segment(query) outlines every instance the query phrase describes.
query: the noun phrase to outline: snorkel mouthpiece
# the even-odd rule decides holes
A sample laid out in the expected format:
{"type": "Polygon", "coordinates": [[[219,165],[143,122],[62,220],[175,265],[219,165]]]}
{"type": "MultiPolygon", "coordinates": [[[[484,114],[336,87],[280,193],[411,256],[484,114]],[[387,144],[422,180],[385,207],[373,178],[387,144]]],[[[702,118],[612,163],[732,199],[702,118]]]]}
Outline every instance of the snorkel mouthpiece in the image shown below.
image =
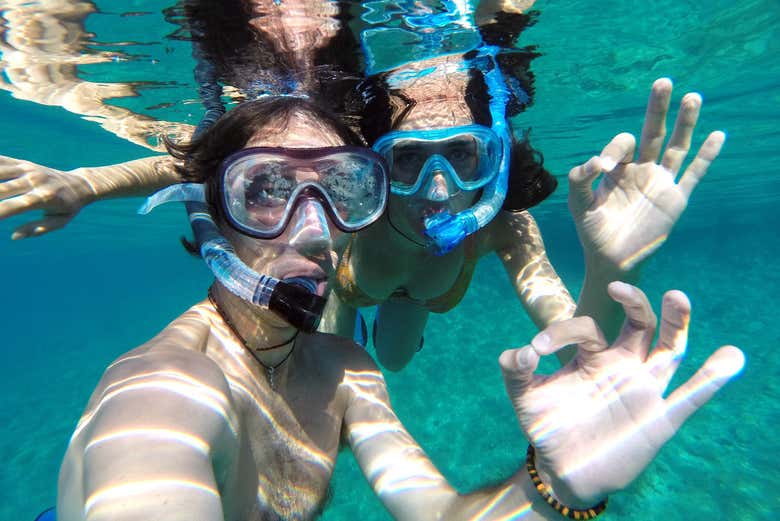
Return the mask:
{"type": "Polygon", "coordinates": [[[431,216],[425,220],[425,235],[431,239],[435,255],[441,256],[446,254],[452,250],[465,239],[466,236],[476,231],[479,227],[479,223],[472,213],[462,212],[455,215],[447,213],[442,213],[431,216]]]}
{"type": "Polygon", "coordinates": [[[317,329],[326,303],[326,299],[295,283],[283,281],[278,281],[268,301],[268,308],[276,313],[296,328],[307,333],[312,333],[317,329]]]}

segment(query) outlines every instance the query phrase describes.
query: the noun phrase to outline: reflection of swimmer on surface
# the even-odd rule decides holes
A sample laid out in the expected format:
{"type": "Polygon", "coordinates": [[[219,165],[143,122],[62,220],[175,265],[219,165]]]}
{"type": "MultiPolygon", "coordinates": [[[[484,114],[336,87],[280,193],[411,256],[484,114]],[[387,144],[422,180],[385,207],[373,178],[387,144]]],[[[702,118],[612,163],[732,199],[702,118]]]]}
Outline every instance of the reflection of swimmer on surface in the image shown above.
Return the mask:
{"type": "MultiPolygon", "coordinates": [[[[490,111],[490,85],[483,70],[463,67],[463,58],[457,54],[414,62],[397,71],[371,78],[361,121],[364,138],[381,149],[392,166],[393,189],[387,214],[372,227],[353,237],[337,273],[334,298],[324,320],[324,330],[352,336],[356,307],[380,303],[374,344],[381,364],[391,369],[403,368],[418,348],[429,311],[443,312],[458,304],[469,284],[476,260],[492,251],[499,255],[527,312],[540,328],[574,314],[593,316],[611,338],[619,327],[620,310],[606,294],[606,284],[613,280],[636,281],[639,265],[659,247],[684,208],[691,190],[721,149],[723,133],[712,133],[678,184],[674,179],[687,152],[702,100],[692,93],[684,98],[671,143],[660,155],[672,84],[660,79],[654,85],[636,161],[633,138],[621,133],[603,150],[601,156],[571,171],[570,204],[586,255],[586,276],[577,307],[549,262],[538,227],[527,209],[549,194],[551,179],[534,157],[533,149],[514,142],[509,169],[509,191],[502,212],[441,256],[430,246],[427,222],[432,217],[460,214],[477,206],[497,174],[496,168],[468,168],[469,160],[491,165],[490,145],[501,139],[491,127],[497,119],[515,114],[528,100],[511,99],[504,113],[490,111]],[[590,190],[590,183],[603,172],[597,191],[590,190]],[[441,151],[454,146],[461,159],[441,151]]],[[[19,228],[16,238],[42,233],[63,225],[86,203],[105,196],[118,196],[141,190],[140,183],[150,183],[148,190],[178,180],[172,167],[159,157],[104,169],[78,169],[73,177],[10,159],[5,159],[5,201],[0,202],[0,217],[38,208],[50,213],[49,218],[19,228]]],[[[301,60],[298,47],[275,43],[276,32],[261,30],[263,20],[285,27],[272,17],[250,17],[255,23],[234,23],[257,31],[237,40],[249,50],[246,54],[216,38],[203,41],[213,49],[206,53],[222,77],[233,71],[244,91],[290,81],[312,87],[311,70],[321,71],[322,64],[301,60]],[[278,66],[297,61],[306,67],[288,74],[278,66]],[[266,51],[271,44],[283,50],[278,61],[266,51]],[[257,67],[275,74],[257,77],[257,67]]],[[[533,56],[507,54],[497,62],[509,67],[505,79],[530,82],[530,72],[522,64],[533,56]]],[[[493,22],[483,32],[496,38],[521,29],[493,22]]],[[[322,63],[350,59],[349,53],[330,53],[322,63]]],[[[200,28],[208,35],[227,34],[207,25],[200,28]]],[[[524,15],[512,13],[500,16],[503,23],[524,15]]],[[[202,18],[215,26],[226,21],[207,16],[202,18]]],[[[323,55],[332,45],[317,50],[323,55]]],[[[341,69],[354,69],[354,62],[341,69]]]]}
{"type": "MultiPolygon", "coordinates": [[[[323,508],[340,444],[348,443],[372,488],[396,520],[511,519],[560,519],[559,510],[589,516],[604,509],[606,496],[633,481],[682,423],[743,365],[742,352],[730,346],[719,349],[693,378],[665,399],[661,398],[685,350],[689,305],[683,293],[671,292],[665,296],[659,342],[648,354],[656,319],[643,293],[631,286],[616,282],[608,290],[628,314],[623,336],[609,348],[594,322],[583,317],[555,323],[522,349],[505,351],[500,358],[506,386],[522,428],[536,449],[529,449],[528,463],[502,484],[461,495],[443,477],[399,421],[390,404],[382,374],[367,353],[350,340],[334,335],[298,331],[286,318],[297,309],[274,312],[246,302],[216,281],[208,299],[193,306],[153,339],[111,363],[96,388],[70,442],[60,474],[57,513],[61,521],[89,520],[187,519],[208,520],[311,519],[323,508]],[[572,343],[580,344],[575,363],[546,378],[532,375],[540,358],[572,343]]],[[[361,217],[367,225],[384,210],[376,205],[365,215],[365,201],[353,191],[340,191],[339,209],[331,207],[333,187],[326,180],[333,175],[358,179],[371,175],[373,191],[387,190],[387,173],[379,155],[353,147],[355,136],[311,102],[294,97],[271,97],[237,106],[191,144],[178,147],[188,180],[204,182],[211,215],[242,263],[273,279],[327,280],[337,265],[334,245],[346,237],[337,228],[334,214],[347,223],[361,217]],[[343,154],[358,154],[364,161],[358,170],[354,160],[342,161],[343,154]],[[281,180],[279,165],[298,165],[281,180]],[[322,157],[332,157],[330,168],[321,169],[322,157]],[[279,236],[268,238],[284,222],[279,236]]],[[[321,282],[314,287],[318,295],[326,294],[321,282]]]]}
{"type": "Polygon", "coordinates": [[[107,103],[108,99],[137,96],[133,86],[123,83],[93,83],[79,77],[77,66],[111,62],[115,54],[88,51],[89,35],[84,28],[85,18],[96,11],[95,3],[78,0],[48,0],[44,2],[31,2],[24,0],[6,0],[0,15],[4,21],[0,43],[1,61],[0,88],[9,92],[16,98],[46,105],[58,106],[97,123],[110,132],[139,145],[161,151],[162,147],[158,141],[161,136],[182,137],[191,133],[189,125],[159,121],[107,103]]]}

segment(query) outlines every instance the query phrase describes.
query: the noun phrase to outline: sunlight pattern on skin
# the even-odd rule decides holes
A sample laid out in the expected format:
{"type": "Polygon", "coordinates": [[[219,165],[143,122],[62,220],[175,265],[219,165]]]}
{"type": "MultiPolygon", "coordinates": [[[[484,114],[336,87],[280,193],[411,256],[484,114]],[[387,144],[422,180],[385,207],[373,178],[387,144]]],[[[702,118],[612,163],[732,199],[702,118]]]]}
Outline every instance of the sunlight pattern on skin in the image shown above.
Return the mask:
{"type": "Polygon", "coordinates": [[[93,448],[105,443],[113,441],[136,437],[145,438],[150,438],[160,441],[172,441],[184,444],[195,449],[202,454],[207,456],[211,453],[208,444],[201,438],[184,432],[167,429],[143,428],[134,428],[132,429],[125,429],[91,439],[84,449],[85,454],[93,448]]]}
{"type": "MultiPolygon", "coordinates": [[[[325,472],[331,473],[335,462],[325,453],[319,451],[299,437],[290,432],[275,417],[274,413],[269,406],[271,399],[267,389],[263,389],[255,379],[247,383],[244,378],[240,378],[239,375],[252,375],[257,369],[245,347],[231,341],[223,340],[222,347],[226,356],[216,358],[225,362],[220,364],[224,371],[229,385],[236,395],[246,397],[246,403],[254,407],[258,414],[267,421],[274,431],[284,436],[288,448],[304,460],[319,467],[325,472]]],[[[233,335],[219,322],[212,322],[212,326],[219,336],[233,335]]]]}
{"type": "Polygon", "coordinates": [[[531,510],[531,503],[529,502],[516,508],[516,509],[499,518],[493,517],[493,510],[497,508],[507,498],[511,499],[511,495],[514,491],[516,485],[509,485],[502,490],[495,498],[488,503],[476,514],[468,519],[471,521],[479,521],[486,518],[495,521],[506,521],[517,520],[527,515],[531,510]]]}
{"type": "Polygon", "coordinates": [[[219,499],[219,492],[212,487],[198,482],[176,479],[160,479],[158,480],[148,480],[136,482],[126,483],[101,489],[92,494],[85,503],[84,509],[86,518],[89,518],[91,511],[100,508],[102,502],[116,503],[116,501],[125,499],[131,501],[133,496],[142,496],[148,494],[153,494],[163,488],[187,488],[202,491],[219,499]]]}
{"type": "MultiPolygon", "coordinates": [[[[634,418],[631,428],[626,429],[622,432],[614,432],[609,435],[610,442],[602,444],[601,448],[595,448],[591,450],[587,457],[572,461],[561,469],[559,477],[564,478],[586,469],[598,461],[607,461],[611,459],[609,453],[619,447],[632,437],[641,432],[652,433],[662,438],[658,448],[675,432],[670,418],[678,407],[697,408],[704,403],[699,397],[700,393],[711,394],[713,387],[720,387],[721,381],[741,370],[741,366],[735,367],[734,360],[725,359],[714,366],[710,366],[706,376],[686,393],[681,393],[659,403],[660,406],[650,409],[640,418],[634,418]],[[672,432],[667,431],[671,426],[672,432]]],[[[602,385],[618,389],[623,383],[611,381],[614,373],[604,375],[601,379],[602,385]]],[[[630,379],[632,369],[616,369],[615,373],[625,373],[624,381],[630,379]]],[[[534,443],[544,435],[549,434],[537,429],[538,433],[533,436],[534,443]]],[[[569,417],[570,424],[577,424],[579,419],[569,417]]],[[[577,409],[573,407],[566,413],[572,413],[577,409]]]]}
{"type": "Polygon", "coordinates": [[[123,382],[119,382],[110,386],[112,390],[106,389],[99,401],[93,408],[81,418],[71,439],[75,439],[82,430],[99,411],[103,407],[114,398],[129,392],[164,390],[185,397],[210,409],[223,418],[233,434],[236,435],[235,421],[229,413],[229,403],[221,393],[205,384],[192,379],[185,374],[172,372],[158,373],[153,372],[128,378],[123,382]],[[127,383],[140,379],[145,379],[162,376],[165,378],[163,379],[139,383],[127,383]],[[177,381],[170,381],[170,376],[174,377],[177,381]]]}
{"type": "Polygon", "coordinates": [[[353,393],[361,399],[369,402],[373,405],[379,407],[392,414],[392,410],[387,402],[377,397],[373,389],[382,385],[383,379],[381,373],[374,371],[358,371],[346,370],[343,384],[351,388],[353,393]]]}
{"type": "Polygon", "coordinates": [[[593,378],[589,381],[587,387],[596,390],[589,396],[583,396],[583,387],[581,382],[569,382],[561,381],[557,382],[559,394],[555,397],[563,395],[569,397],[568,402],[562,403],[555,398],[554,403],[545,404],[540,401],[534,406],[542,410],[553,411],[542,416],[528,428],[528,432],[533,441],[534,445],[541,443],[560,429],[568,429],[570,425],[586,423],[595,416],[591,409],[582,405],[581,401],[588,403],[592,401],[604,403],[606,407],[620,398],[619,391],[624,382],[630,381],[640,362],[620,360],[606,367],[602,367],[597,379],[593,378]]]}
{"type": "Polygon", "coordinates": [[[558,299],[557,305],[558,311],[553,314],[549,321],[554,322],[570,318],[573,316],[576,307],[572,299],[566,295],[562,295],[560,279],[551,275],[546,268],[548,264],[542,261],[546,259],[546,255],[535,255],[518,274],[515,281],[515,286],[519,288],[525,301],[532,305],[542,298],[553,298],[558,299]]]}
{"type": "Polygon", "coordinates": [[[668,234],[664,234],[639,249],[633,254],[629,256],[621,262],[620,261],[619,267],[624,270],[627,270],[634,266],[635,263],[644,258],[657,249],[660,245],[666,241],[668,234]]]}
{"type": "Polygon", "coordinates": [[[546,324],[570,318],[574,315],[576,303],[564,285],[547,258],[540,229],[529,212],[525,211],[503,216],[509,226],[512,248],[504,248],[497,252],[505,265],[513,266],[517,274],[514,280],[514,287],[526,306],[536,306],[540,311],[541,316],[534,321],[546,324]],[[516,251],[516,247],[521,247],[522,251],[516,251]]]}
{"type": "Polygon", "coordinates": [[[426,488],[437,489],[442,486],[443,478],[431,464],[422,450],[408,434],[398,437],[396,433],[405,432],[400,423],[395,417],[387,402],[380,399],[372,388],[380,386],[383,380],[381,373],[374,371],[346,371],[344,381],[352,390],[358,400],[368,400],[376,410],[387,411],[387,418],[395,418],[391,421],[380,421],[381,414],[375,423],[362,422],[350,427],[348,434],[354,453],[359,453],[371,440],[393,432],[394,446],[385,446],[382,453],[371,457],[371,461],[366,465],[366,474],[373,487],[380,496],[397,494],[407,490],[418,490],[426,488]]]}

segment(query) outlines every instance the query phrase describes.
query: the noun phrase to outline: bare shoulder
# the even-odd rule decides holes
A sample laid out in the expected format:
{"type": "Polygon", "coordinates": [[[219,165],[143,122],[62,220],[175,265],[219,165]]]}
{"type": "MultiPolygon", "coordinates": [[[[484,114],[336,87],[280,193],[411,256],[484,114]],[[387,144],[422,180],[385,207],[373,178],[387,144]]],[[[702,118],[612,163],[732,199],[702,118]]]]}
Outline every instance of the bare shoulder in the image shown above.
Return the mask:
{"type": "Polygon", "coordinates": [[[211,324],[201,305],[197,304],[178,317],[152,339],[140,346],[122,355],[108,366],[99,385],[98,389],[120,382],[152,375],[178,375],[205,383],[227,392],[228,388],[223,372],[217,364],[204,354],[211,330],[211,324]]]}

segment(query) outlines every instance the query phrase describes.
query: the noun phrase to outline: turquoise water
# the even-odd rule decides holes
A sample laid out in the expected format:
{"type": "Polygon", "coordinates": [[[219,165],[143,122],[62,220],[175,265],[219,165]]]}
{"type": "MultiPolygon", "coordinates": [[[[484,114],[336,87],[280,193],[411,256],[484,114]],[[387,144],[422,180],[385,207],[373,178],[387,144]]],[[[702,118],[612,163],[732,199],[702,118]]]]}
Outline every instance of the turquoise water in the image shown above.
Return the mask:
{"type": "MultiPolygon", "coordinates": [[[[780,5],[775,0],[731,2],[661,2],[628,8],[619,1],[538,1],[539,23],[523,35],[523,43],[537,44],[544,55],[533,63],[538,82],[535,105],[520,117],[561,182],[558,192],[535,211],[555,267],[572,290],[577,291],[582,278],[581,253],[565,207],[567,170],[596,153],[618,131],[638,133],[651,80],[666,75],[675,79],[675,102],[689,89],[703,93],[704,107],[695,142],[700,143],[707,131],[720,128],[728,133],[726,148],[692,198],[689,208],[665,246],[644,267],[642,286],[655,304],[670,287],[686,291],[694,306],[689,353],[675,381],[682,381],[716,347],[730,342],[745,350],[749,363],[741,376],[698,413],[629,489],[612,497],[606,519],[748,519],[770,519],[780,506],[778,411],[780,358],[772,352],[780,345],[778,293],[780,289],[776,157],[780,108],[780,5]]],[[[134,215],[138,200],[103,202],[84,211],[65,231],[14,243],[7,239],[19,218],[0,223],[0,269],[3,276],[3,362],[0,371],[0,451],[4,464],[0,479],[0,519],[27,520],[54,502],[57,470],[70,433],[105,365],[119,354],[143,342],[203,295],[210,279],[204,267],[182,251],[177,238],[186,230],[181,209],[163,208],[144,218],[134,215]]],[[[498,480],[515,470],[526,449],[503,389],[496,359],[503,348],[521,346],[534,334],[497,259],[483,261],[464,302],[454,312],[431,318],[424,350],[402,374],[388,376],[394,404],[402,420],[452,483],[464,491],[498,480]]],[[[165,120],[195,122],[198,105],[179,101],[195,98],[189,79],[191,65],[186,44],[164,40],[172,29],[159,12],[169,1],[97,1],[100,12],[87,18],[86,30],[95,33],[96,50],[120,50],[143,58],[80,67],[79,76],[95,82],[142,80],[152,82],[135,98],[118,99],[115,104],[165,120]]],[[[63,168],[128,160],[149,153],[63,109],[17,99],[2,91],[0,101],[0,153],[63,168]]],[[[333,500],[323,520],[389,519],[346,451],[337,465],[333,500]]]]}

